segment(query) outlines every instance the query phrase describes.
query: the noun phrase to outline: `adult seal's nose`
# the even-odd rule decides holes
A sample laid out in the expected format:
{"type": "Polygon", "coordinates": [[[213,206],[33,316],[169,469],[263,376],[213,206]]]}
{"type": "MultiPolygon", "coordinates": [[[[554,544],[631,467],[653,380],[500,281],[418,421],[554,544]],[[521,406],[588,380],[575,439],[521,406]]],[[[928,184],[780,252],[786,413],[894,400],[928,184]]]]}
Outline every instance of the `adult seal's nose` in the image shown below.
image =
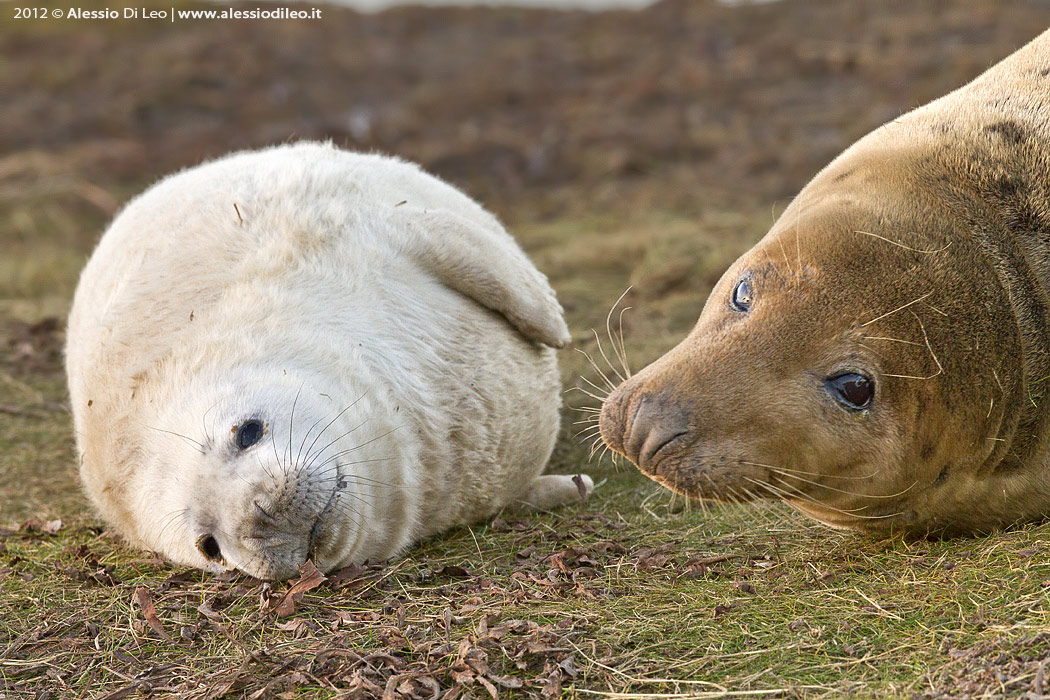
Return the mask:
{"type": "Polygon", "coordinates": [[[644,395],[637,400],[637,404],[629,418],[629,424],[624,443],[624,452],[628,458],[642,469],[647,470],[654,465],[654,461],[666,447],[676,440],[688,434],[688,428],[685,416],[678,408],[659,398],[651,395],[644,395]]]}

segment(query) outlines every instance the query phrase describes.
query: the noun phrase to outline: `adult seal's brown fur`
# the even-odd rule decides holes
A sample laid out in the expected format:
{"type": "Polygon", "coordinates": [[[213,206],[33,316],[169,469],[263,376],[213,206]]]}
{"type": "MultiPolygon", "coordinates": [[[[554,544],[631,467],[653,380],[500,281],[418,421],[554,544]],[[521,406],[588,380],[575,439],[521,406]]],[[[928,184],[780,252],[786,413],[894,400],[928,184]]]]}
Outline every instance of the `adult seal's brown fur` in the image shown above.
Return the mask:
{"type": "Polygon", "coordinates": [[[733,264],[715,287],[692,333],[671,351],[617,388],[604,403],[600,423],[603,440],[657,481],[689,496],[722,500],[783,499],[814,518],[837,527],[930,534],[979,532],[1050,515],[1050,35],[1049,31],[962,88],[881,127],[849,148],[813,179],[760,242],[733,264]]]}

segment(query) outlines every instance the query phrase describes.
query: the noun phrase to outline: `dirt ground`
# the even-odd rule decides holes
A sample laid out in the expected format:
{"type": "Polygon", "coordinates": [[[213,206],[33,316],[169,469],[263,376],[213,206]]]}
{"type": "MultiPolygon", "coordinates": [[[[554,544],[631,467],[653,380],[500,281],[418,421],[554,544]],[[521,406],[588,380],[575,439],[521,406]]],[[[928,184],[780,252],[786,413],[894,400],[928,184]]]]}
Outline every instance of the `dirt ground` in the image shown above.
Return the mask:
{"type": "MultiPolygon", "coordinates": [[[[833,156],[875,126],[962,84],[1050,24],[1050,3],[977,0],[963,2],[795,1],[737,7],[699,0],[666,0],[646,10],[597,13],[507,9],[398,9],[371,16],[328,7],[320,21],[162,22],[10,20],[11,7],[0,8],[0,343],[0,697],[668,697],[1043,697],[1050,625],[1044,594],[1050,582],[1050,528],[1031,527],[976,540],[920,543],[878,542],[825,530],[775,505],[700,511],[622,466],[591,460],[573,425],[585,415],[568,407],[553,469],[591,472],[602,485],[589,504],[531,518],[503,518],[429,541],[396,562],[270,585],[242,578],[203,576],[125,547],[93,516],[78,488],[61,353],[64,320],[78,273],[106,223],[126,200],[163,174],[233,150],[299,139],[330,139],[344,147],[398,154],[459,185],[503,219],[559,290],[577,348],[592,354],[609,308],[629,285],[624,329],[628,355],[635,370],[668,349],[690,329],[709,290],[729,263],[761,236],[794,194],[833,156]]],[[[597,379],[580,353],[561,353],[566,387],[597,379]]],[[[569,407],[594,405],[587,396],[568,394],[569,407]]]]}

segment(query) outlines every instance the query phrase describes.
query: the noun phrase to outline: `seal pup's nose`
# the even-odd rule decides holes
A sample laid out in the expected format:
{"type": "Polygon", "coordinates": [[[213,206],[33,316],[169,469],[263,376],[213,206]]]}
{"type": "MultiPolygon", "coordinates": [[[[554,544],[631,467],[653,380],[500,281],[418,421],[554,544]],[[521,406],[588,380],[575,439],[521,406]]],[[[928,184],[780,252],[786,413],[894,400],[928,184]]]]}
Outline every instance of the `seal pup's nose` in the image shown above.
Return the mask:
{"type": "Polygon", "coordinates": [[[226,568],[235,569],[254,577],[267,580],[290,578],[298,574],[299,568],[307,559],[324,559],[335,536],[324,517],[329,510],[310,502],[301,494],[293,494],[292,498],[281,501],[261,494],[251,498],[247,508],[228,508],[204,522],[215,522],[212,526],[202,528],[195,542],[197,549],[206,560],[226,568]]]}

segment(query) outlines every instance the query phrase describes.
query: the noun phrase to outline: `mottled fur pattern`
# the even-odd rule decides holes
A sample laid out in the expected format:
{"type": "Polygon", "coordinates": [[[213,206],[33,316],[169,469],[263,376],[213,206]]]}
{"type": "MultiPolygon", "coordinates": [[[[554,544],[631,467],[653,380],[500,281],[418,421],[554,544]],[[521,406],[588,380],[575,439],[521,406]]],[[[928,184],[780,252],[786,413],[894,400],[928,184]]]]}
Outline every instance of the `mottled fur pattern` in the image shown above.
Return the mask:
{"type": "Polygon", "coordinates": [[[129,204],[107,230],[82,275],[69,321],[67,368],[84,486],[101,513],[126,538],[179,562],[212,570],[233,567],[263,578],[290,577],[309,556],[324,570],[351,562],[385,560],[421,537],[487,516],[516,500],[551,505],[579,496],[569,477],[541,477],[559,427],[560,387],[554,349],[570,339],[551,286],[492,215],[458,191],[412,165],[392,158],[349,153],[327,145],[305,143],[230,156],[166,178],[129,204]],[[244,450],[234,444],[239,426],[254,418],[264,423],[264,440],[244,450]],[[201,537],[212,537],[219,554],[201,545],[201,537]]]}
{"type": "Polygon", "coordinates": [[[884,125],[849,148],[814,178],[782,215],[767,235],[731,267],[712,292],[695,329],[681,344],[618,388],[605,403],[601,420],[603,439],[659,482],[692,496],[731,500],[781,498],[826,523],[841,527],[923,534],[979,532],[1050,515],[1050,132],[1050,31],[959,90],[884,125]],[[874,380],[874,400],[866,410],[850,410],[835,399],[825,381],[840,372],[860,372],[874,380]],[[745,314],[728,302],[739,279],[750,278],[754,302],[745,314]]]}

